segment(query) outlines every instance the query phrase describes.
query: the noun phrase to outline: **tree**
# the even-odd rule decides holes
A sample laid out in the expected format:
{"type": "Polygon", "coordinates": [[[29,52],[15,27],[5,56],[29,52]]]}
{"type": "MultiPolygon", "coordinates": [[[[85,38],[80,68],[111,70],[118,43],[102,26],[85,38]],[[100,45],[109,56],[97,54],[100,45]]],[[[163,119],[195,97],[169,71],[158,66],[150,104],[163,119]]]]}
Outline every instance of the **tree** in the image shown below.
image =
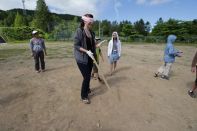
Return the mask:
{"type": "Polygon", "coordinates": [[[120,32],[119,31],[118,29],[119,25],[117,21],[113,21],[111,24],[111,29],[112,33],[114,31],[120,32]]]}
{"type": "Polygon", "coordinates": [[[4,26],[13,26],[14,21],[15,17],[15,13],[11,12],[10,14],[9,12],[7,18],[4,19],[4,26]]]}
{"type": "Polygon", "coordinates": [[[101,24],[102,32],[104,36],[111,36],[111,30],[110,32],[111,26],[111,22],[107,20],[103,20],[101,24]]]}
{"type": "Polygon", "coordinates": [[[25,25],[25,22],[23,16],[21,15],[17,12],[14,23],[14,27],[20,27],[25,25]]]}
{"type": "Polygon", "coordinates": [[[50,30],[50,18],[51,20],[49,9],[48,11],[48,6],[46,5],[45,0],[38,0],[37,3],[35,15],[35,18],[33,24],[35,27],[40,29],[46,32],[49,32],[50,30]]]}
{"type": "Polygon", "coordinates": [[[151,26],[150,22],[147,21],[145,24],[145,31],[146,35],[145,33],[146,37],[150,32],[151,30],[151,26]]]}
{"type": "Polygon", "coordinates": [[[160,17],[158,21],[156,22],[157,26],[159,24],[163,24],[164,22],[162,18],[160,17]]]}
{"type": "Polygon", "coordinates": [[[135,30],[139,33],[137,34],[144,35],[144,36],[148,34],[147,33],[145,30],[145,24],[143,20],[144,19],[140,19],[140,20],[135,22],[134,24],[135,30]]]}
{"type": "Polygon", "coordinates": [[[136,34],[135,33],[135,29],[134,29],[132,24],[123,24],[122,31],[122,33],[121,33],[124,37],[128,36],[136,34]]]}

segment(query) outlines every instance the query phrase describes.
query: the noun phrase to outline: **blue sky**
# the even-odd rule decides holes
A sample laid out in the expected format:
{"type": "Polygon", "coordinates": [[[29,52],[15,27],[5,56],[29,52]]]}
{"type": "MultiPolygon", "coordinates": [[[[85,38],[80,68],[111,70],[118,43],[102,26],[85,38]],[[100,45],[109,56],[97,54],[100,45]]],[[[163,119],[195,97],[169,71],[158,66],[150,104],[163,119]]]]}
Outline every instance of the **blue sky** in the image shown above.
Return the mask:
{"type": "MultiPolygon", "coordinates": [[[[117,21],[128,20],[132,22],[134,22],[140,19],[141,18],[152,23],[152,27],[161,16],[164,20],[169,20],[167,19],[172,18],[182,20],[190,20],[197,19],[197,9],[195,9],[197,5],[197,0],[45,0],[46,4],[48,5],[51,12],[54,12],[64,14],[82,15],[86,13],[90,13],[94,14],[96,20],[102,20],[106,19],[112,21],[116,20],[117,21]]],[[[7,10],[15,8],[22,8],[22,0],[1,0],[0,9],[5,10],[7,10]]],[[[34,10],[36,7],[36,1],[38,0],[25,0],[25,5],[26,9],[30,9],[34,10]]]]}

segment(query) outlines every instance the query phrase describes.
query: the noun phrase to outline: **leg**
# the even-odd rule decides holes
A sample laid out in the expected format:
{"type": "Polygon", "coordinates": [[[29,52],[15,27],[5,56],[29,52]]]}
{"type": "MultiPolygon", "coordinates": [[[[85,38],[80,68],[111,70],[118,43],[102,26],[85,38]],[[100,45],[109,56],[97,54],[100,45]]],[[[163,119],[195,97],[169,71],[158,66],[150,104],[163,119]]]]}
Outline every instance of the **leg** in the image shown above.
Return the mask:
{"type": "Polygon", "coordinates": [[[165,66],[163,65],[159,67],[157,74],[159,75],[163,75],[164,70],[165,66]]]}
{"type": "Polygon", "coordinates": [[[92,78],[93,76],[96,80],[97,79],[98,71],[98,69],[94,63],[93,66],[93,71],[92,78]]]}
{"type": "Polygon", "coordinates": [[[40,52],[40,56],[41,68],[43,72],[45,69],[45,65],[44,56],[44,52],[42,52],[44,51],[40,52]]]}
{"type": "Polygon", "coordinates": [[[87,99],[88,98],[89,86],[91,74],[90,66],[84,64],[78,63],[77,63],[83,77],[83,79],[81,91],[81,98],[83,99],[87,99]]]}
{"type": "MultiPolygon", "coordinates": [[[[88,74],[89,78],[87,79],[89,79],[88,86],[88,92],[87,90],[88,94],[91,93],[90,86],[89,87],[91,77],[91,73],[93,66],[93,61],[90,57],[88,60],[88,68],[89,66],[88,70],[88,74]]],[[[98,70],[97,71],[98,73],[98,70]]]]}
{"type": "Polygon", "coordinates": [[[117,66],[117,61],[115,61],[114,64],[114,72],[117,66]]]}
{"type": "Polygon", "coordinates": [[[194,93],[195,89],[196,91],[197,85],[197,77],[195,81],[195,82],[191,90],[188,91],[188,94],[193,98],[197,97],[196,96],[194,93]]]}
{"type": "Polygon", "coordinates": [[[159,77],[163,74],[164,68],[164,66],[160,66],[157,71],[154,75],[154,77],[159,77]]]}
{"type": "Polygon", "coordinates": [[[34,57],[35,65],[35,69],[38,73],[40,68],[39,65],[39,56],[37,52],[34,52],[34,57]]]}
{"type": "Polygon", "coordinates": [[[172,64],[173,63],[166,63],[166,65],[163,73],[164,77],[169,78],[169,74],[171,70],[172,64]]]}
{"type": "Polygon", "coordinates": [[[113,67],[113,63],[111,63],[110,66],[110,75],[112,75],[113,67]]]}

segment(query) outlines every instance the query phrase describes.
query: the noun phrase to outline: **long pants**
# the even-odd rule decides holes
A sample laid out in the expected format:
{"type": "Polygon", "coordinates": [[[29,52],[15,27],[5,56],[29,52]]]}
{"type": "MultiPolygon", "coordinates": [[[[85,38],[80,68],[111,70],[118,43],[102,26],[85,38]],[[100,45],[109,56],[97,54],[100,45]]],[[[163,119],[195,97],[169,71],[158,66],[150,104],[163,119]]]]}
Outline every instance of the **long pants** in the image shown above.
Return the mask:
{"type": "Polygon", "coordinates": [[[40,69],[40,62],[41,64],[41,69],[44,70],[45,68],[44,54],[44,52],[42,51],[38,52],[34,52],[34,56],[35,66],[35,70],[39,71],[40,69]]]}
{"type": "Polygon", "coordinates": [[[196,77],[195,84],[197,87],[197,65],[196,68],[196,77]]]}
{"type": "Polygon", "coordinates": [[[92,62],[91,58],[88,59],[88,64],[86,65],[87,64],[77,63],[77,64],[81,73],[83,77],[83,80],[81,90],[81,98],[83,99],[88,98],[88,94],[90,91],[90,85],[91,73],[93,64],[93,60],[92,62]]]}
{"type": "Polygon", "coordinates": [[[172,63],[166,63],[158,69],[158,71],[159,75],[169,77],[169,75],[172,65],[172,63]]]}

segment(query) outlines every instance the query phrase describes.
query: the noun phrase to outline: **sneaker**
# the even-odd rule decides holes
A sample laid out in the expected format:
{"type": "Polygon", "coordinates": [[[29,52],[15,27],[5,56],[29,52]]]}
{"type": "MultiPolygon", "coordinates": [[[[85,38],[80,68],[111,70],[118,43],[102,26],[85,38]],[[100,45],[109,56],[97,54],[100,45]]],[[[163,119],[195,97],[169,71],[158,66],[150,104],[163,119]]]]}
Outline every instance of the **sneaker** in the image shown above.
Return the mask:
{"type": "Polygon", "coordinates": [[[40,73],[40,70],[36,70],[36,73],[40,73]]]}
{"type": "Polygon", "coordinates": [[[169,77],[168,76],[164,76],[164,75],[160,77],[163,79],[169,80],[169,77]]]}
{"type": "Polygon", "coordinates": [[[102,80],[99,76],[98,78],[99,82],[103,84],[104,84],[104,80],[102,80]]]}
{"type": "Polygon", "coordinates": [[[158,74],[156,73],[155,72],[154,77],[158,77],[158,74]]]}
{"type": "Polygon", "coordinates": [[[90,100],[87,98],[82,99],[80,100],[85,104],[90,104],[90,100]]]}
{"type": "Polygon", "coordinates": [[[188,94],[189,95],[193,98],[197,97],[196,96],[192,90],[192,93],[189,89],[188,94]]]}
{"type": "Polygon", "coordinates": [[[45,69],[42,69],[41,72],[45,72],[45,69]]]}
{"type": "Polygon", "coordinates": [[[93,96],[94,94],[90,89],[88,92],[88,96],[93,96]]]}

